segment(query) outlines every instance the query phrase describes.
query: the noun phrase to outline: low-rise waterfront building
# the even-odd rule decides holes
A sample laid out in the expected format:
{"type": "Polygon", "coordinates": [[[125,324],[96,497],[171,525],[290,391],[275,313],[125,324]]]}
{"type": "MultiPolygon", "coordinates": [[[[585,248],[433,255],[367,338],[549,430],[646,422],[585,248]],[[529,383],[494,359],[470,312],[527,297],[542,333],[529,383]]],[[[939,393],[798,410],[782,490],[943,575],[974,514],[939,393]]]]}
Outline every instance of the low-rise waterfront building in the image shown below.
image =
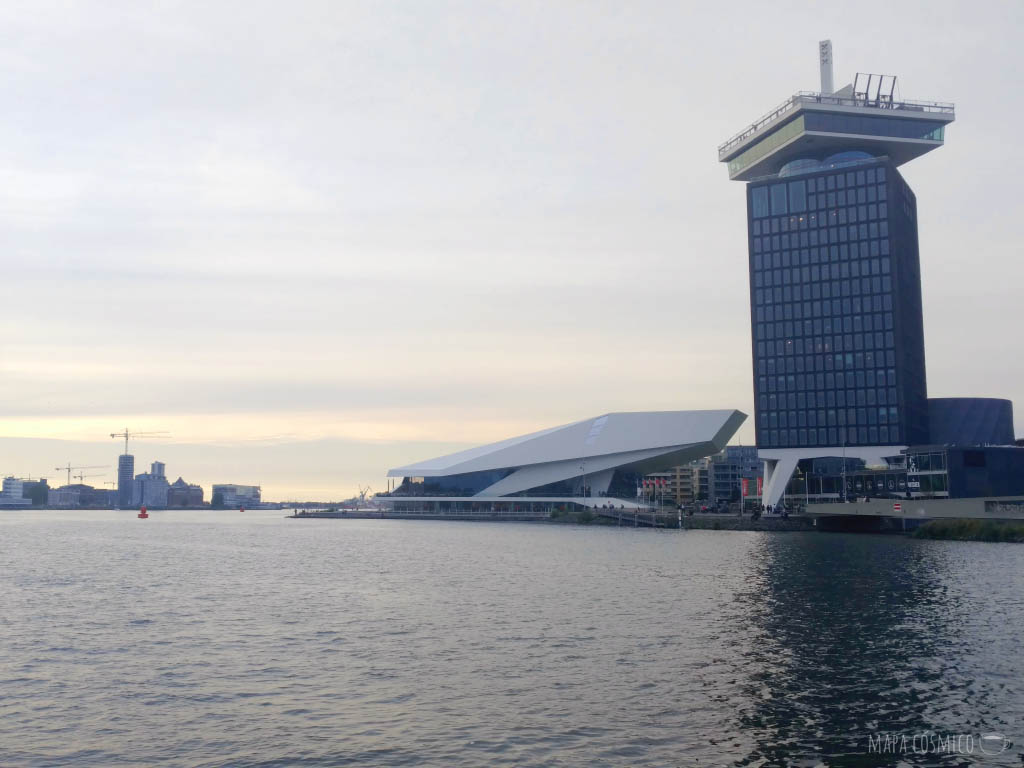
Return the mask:
{"type": "Polygon", "coordinates": [[[1024,495],[1024,447],[1014,445],[1002,446],[968,446],[927,445],[912,446],[897,455],[885,457],[884,463],[868,465],[861,459],[845,459],[829,457],[802,462],[786,489],[788,498],[811,502],[861,498],[967,498],[1024,495]]]}
{"type": "Polygon", "coordinates": [[[116,492],[105,489],[99,489],[86,484],[78,483],[66,485],[50,490],[48,505],[53,507],[72,508],[109,508],[116,499],[116,492]]]}
{"type": "Polygon", "coordinates": [[[37,480],[28,480],[22,481],[22,496],[30,501],[32,506],[44,506],[48,504],[48,498],[50,490],[47,479],[41,478],[37,480]]]}
{"type": "Polygon", "coordinates": [[[2,496],[10,498],[23,498],[23,485],[24,481],[19,478],[8,476],[3,479],[2,488],[2,496]]]}
{"type": "Polygon", "coordinates": [[[975,497],[1024,495],[1024,448],[1012,446],[917,446],[907,450],[906,457],[907,487],[912,496],[963,498],[975,497]]]}
{"type": "Polygon", "coordinates": [[[0,508],[18,508],[31,506],[32,502],[30,498],[26,498],[24,494],[24,480],[10,476],[4,478],[2,482],[2,492],[0,492],[0,508]]]}
{"type": "Polygon", "coordinates": [[[167,507],[198,507],[203,505],[204,499],[203,490],[201,486],[187,483],[180,477],[168,487],[167,507]]]}
{"type": "Polygon", "coordinates": [[[64,486],[50,490],[49,499],[48,506],[59,508],[76,508],[80,506],[80,494],[78,490],[70,486],[64,486]]]}
{"type": "Polygon", "coordinates": [[[232,484],[216,484],[212,486],[211,505],[215,507],[234,508],[252,508],[261,504],[261,490],[260,486],[232,484]]]}

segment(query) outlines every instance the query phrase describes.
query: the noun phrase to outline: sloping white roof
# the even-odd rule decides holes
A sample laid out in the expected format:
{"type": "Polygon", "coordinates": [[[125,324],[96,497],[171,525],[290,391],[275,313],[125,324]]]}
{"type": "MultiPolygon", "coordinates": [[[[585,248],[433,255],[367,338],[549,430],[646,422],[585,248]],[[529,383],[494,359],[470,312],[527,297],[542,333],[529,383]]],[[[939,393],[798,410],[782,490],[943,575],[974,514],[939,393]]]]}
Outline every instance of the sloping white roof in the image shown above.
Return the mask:
{"type": "MultiPolygon", "coordinates": [[[[614,465],[613,455],[641,452],[669,454],[697,444],[708,444],[708,455],[722,449],[747,416],[738,410],[691,411],[617,412],[600,416],[466,450],[389,470],[388,477],[435,477],[497,469],[522,468],[534,465],[604,457],[603,465],[614,465]]],[[[631,459],[623,455],[624,464],[631,459]]]]}

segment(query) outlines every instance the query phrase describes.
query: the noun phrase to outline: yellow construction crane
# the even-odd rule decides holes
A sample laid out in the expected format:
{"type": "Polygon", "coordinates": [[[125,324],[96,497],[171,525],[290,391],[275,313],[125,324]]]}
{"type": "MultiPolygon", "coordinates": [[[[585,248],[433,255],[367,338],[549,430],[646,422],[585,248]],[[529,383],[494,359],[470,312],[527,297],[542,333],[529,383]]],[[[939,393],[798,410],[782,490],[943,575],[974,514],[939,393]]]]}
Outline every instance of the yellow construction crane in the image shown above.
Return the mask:
{"type": "Polygon", "coordinates": [[[84,484],[85,479],[103,476],[103,473],[87,475],[80,473],[73,475],[73,477],[77,478],[80,484],[84,484]]]}
{"type": "Polygon", "coordinates": [[[110,465],[91,465],[73,466],[69,463],[67,466],[55,467],[55,470],[60,471],[67,471],[67,485],[70,485],[71,475],[72,470],[79,470],[99,468],[108,468],[110,465]]]}
{"type": "Polygon", "coordinates": [[[134,438],[149,438],[170,437],[169,433],[164,431],[144,432],[130,432],[127,428],[122,432],[110,433],[110,438],[124,438],[125,442],[125,456],[128,452],[128,443],[129,437],[134,438]]]}

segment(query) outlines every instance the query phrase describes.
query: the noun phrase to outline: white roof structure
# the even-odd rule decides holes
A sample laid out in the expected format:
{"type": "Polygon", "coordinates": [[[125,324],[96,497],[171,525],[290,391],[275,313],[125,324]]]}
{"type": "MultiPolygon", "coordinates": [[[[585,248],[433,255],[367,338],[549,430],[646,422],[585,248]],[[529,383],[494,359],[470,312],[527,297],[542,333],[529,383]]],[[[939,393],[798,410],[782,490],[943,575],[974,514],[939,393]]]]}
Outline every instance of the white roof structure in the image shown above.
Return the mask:
{"type": "Polygon", "coordinates": [[[721,451],[747,417],[738,410],[623,412],[611,413],[389,470],[388,477],[442,478],[480,473],[495,473],[492,483],[477,491],[476,496],[506,496],[584,476],[593,495],[606,492],[616,469],[644,474],[669,468],[721,451]]]}

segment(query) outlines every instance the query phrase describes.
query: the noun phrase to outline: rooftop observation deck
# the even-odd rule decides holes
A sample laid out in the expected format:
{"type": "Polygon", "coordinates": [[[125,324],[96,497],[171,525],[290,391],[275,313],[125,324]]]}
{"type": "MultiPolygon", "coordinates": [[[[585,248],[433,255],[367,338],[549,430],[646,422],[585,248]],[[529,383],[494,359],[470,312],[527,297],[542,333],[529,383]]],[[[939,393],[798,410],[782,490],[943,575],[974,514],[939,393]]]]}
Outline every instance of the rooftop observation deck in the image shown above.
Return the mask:
{"type": "Polygon", "coordinates": [[[718,147],[719,160],[728,163],[731,180],[745,180],[777,172],[788,160],[805,156],[823,158],[826,154],[847,149],[864,149],[874,154],[890,156],[897,165],[942,145],[944,138],[943,128],[956,117],[953,103],[892,99],[884,95],[872,98],[856,93],[848,86],[833,95],[802,90],[718,147]]]}

